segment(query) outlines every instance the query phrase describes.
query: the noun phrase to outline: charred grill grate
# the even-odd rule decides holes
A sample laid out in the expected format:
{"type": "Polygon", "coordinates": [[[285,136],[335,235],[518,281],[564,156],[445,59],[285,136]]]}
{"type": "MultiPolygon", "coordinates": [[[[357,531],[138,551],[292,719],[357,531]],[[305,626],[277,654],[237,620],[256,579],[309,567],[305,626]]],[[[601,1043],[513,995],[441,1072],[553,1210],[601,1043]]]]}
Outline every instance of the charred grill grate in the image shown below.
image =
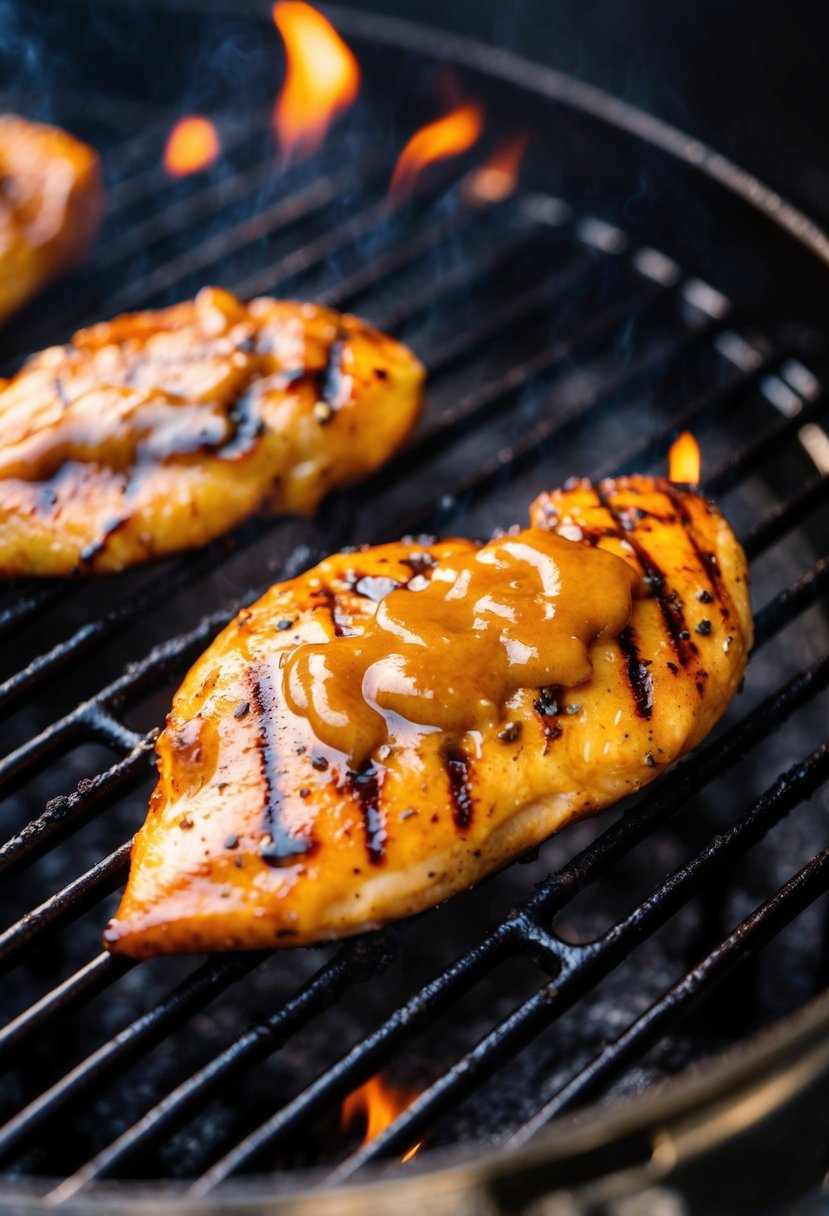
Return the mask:
{"type": "MultiPolygon", "coordinates": [[[[548,153],[527,164],[527,188],[494,205],[473,196],[467,164],[432,176],[409,207],[394,213],[384,199],[392,149],[364,143],[358,157],[330,152],[278,175],[271,164],[266,116],[227,119],[222,128],[225,155],[214,170],[172,186],[157,167],[170,114],[113,99],[55,95],[62,120],[103,147],[109,180],[107,224],[91,266],[14,324],[3,339],[2,358],[60,338],[84,321],[186,295],[208,280],[239,291],[305,295],[360,312],[412,343],[432,372],[430,410],[410,447],[361,490],[337,498],[314,524],[262,521],[203,551],[113,580],[14,587],[0,603],[6,672],[0,702],[8,721],[0,781],[12,829],[0,852],[12,921],[0,936],[0,967],[24,976],[0,1039],[0,1066],[9,1073],[0,1155],[11,1176],[35,1174],[39,1189],[65,1200],[102,1178],[186,1176],[201,1195],[239,1172],[323,1163],[337,1182],[434,1134],[482,1087],[578,1002],[590,1004],[606,979],[680,913],[738,880],[751,850],[788,815],[806,807],[829,773],[819,700],[829,682],[826,617],[819,605],[829,590],[829,561],[818,556],[829,481],[819,450],[827,413],[823,361],[807,328],[744,312],[668,257],[593,211],[562,201],[544,185],[548,153]],[[312,951],[219,957],[180,975],[181,963],[134,966],[95,951],[94,942],[128,865],[128,834],[142,819],[156,725],[187,666],[242,604],[337,546],[429,529],[480,533],[522,517],[534,493],[576,471],[594,476],[659,467],[678,428],[697,430],[708,458],[705,485],[737,520],[758,578],[757,648],[744,706],[735,706],[724,729],[598,835],[589,826],[565,833],[536,865],[537,889],[515,874],[486,883],[472,905],[487,921],[438,948],[435,936],[458,906],[339,947],[317,968],[312,951]],[[349,1152],[333,1130],[342,1097],[404,1053],[481,984],[492,995],[500,967],[523,959],[535,982],[439,1062],[420,1097],[372,1143],[349,1152]],[[582,941],[562,927],[579,895],[687,812],[686,848],[657,859],[652,888],[627,901],[582,941]],[[366,982],[366,1016],[351,1014],[339,1048],[319,1063],[300,1040],[366,982]],[[287,1100],[225,1101],[276,1053],[297,1061],[287,1100]],[[175,1167],[164,1149],[217,1102],[224,1112],[175,1167]],[[382,976],[413,948],[427,963],[414,986],[382,976]],[[152,1070],[130,1101],[126,1089],[155,1047],[183,1053],[152,1070]],[[289,989],[244,987],[267,967],[280,967],[289,989]],[[300,1154],[297,1140],[310,1127],[333,1146],[328,1153],[300,1154]],[[762,793],[741,775],[744,758],[767,783],[762,793]],[[784,632],[809,612],[807,643],[784,632]],[[53,1130],[73,1118],[82,1126],[61,1145],[53,1130]],[[213,1027],[203,1011],[235,993],[213,1027]],[[727,809],[720,815],[701,799],[710,786],[727,809]],[[732,773],[742,783],[736,800],[720,793],[732,773]]],[[[561,1111],[605,1093],[697,1004],[828,889],[829,854],[810,821],[784,858],[789,869],[767,890],[748,889],[741,914],[678,954],[667,983],[659,971],[622,1024],[608,1020],[554,1085],[532,1085],[493,1139],[517,1144],[561,1111]]]]}

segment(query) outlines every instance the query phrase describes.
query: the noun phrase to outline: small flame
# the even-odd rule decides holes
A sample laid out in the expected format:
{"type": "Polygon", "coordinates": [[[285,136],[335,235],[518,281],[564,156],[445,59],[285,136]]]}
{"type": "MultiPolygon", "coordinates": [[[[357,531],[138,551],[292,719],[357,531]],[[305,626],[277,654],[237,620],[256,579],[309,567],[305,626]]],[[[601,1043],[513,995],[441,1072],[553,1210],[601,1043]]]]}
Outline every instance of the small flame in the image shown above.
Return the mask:
{"type": "MultiPolygon", "coordinates": [[[[365,1117],[365,1131],[362,1143],[366,1144],[373,1140],[405,1110],[417,1096],[417,1092],[387,1084],[379,1073],[347,1096],[343,1102],[341,1112],[341,1130],[348,1131],[361,1117],[365,1117]]],[[[409,1149],[400,1161],[404,1163],[413,1158],[421,1146],[421,1141],[409,1149]]]]}
{"type": "Polygon", "coordinates": [[[699,446],[693,435],[689,432],[683,432],[671,446],[668,459],[669,467],[669,481],[694,485],[698,484],[700,479],[701,460],[699,446]]]}
{"type": "Polygon", "coordinates": [[[458,155],[470,148],[478,139],[483,128],[483,109],[476,104],[468,103],[458,107],[443,117],[419,129],[410,139],[403,149],[396,163],[390,186],[390,197],[397,202],[405,198],[411,193],[422,170],[430,163],[458,155]]]}
{"type": "Polygon", "coordinates": [[[522,161],[525,153],[528,141],[528,133],[522,133],[507,139],[498,145],[491,157],[482,165],[471,173],[467,179],[466,188],[467,195],[474,201],[484,203],[494,203],[501,202],[512,194],[516,186],[522,161]]]}
{"type": "Polygon", "coordinates": [[[335,116],[354,102],[360,86],[360,71],[355,57],[325,17],[303,0],[279,0],[272,8],[273,19],[285,43],[287,62],[286,77],[274,107],[274,123],[280,147],[285,156],[296,152],[308,157],[320,149],[335,116]]]}
{"type": "Polygon", "coordinates": [[[163,156],[164,167],[169,176],[180,177],[188,175],[212,165],[218,158],[221,152],[221,146],[218,134],[214,125],[208,118],[198,115],[192,115],[181,119],[173,128],[168,137],[163,156]]]}

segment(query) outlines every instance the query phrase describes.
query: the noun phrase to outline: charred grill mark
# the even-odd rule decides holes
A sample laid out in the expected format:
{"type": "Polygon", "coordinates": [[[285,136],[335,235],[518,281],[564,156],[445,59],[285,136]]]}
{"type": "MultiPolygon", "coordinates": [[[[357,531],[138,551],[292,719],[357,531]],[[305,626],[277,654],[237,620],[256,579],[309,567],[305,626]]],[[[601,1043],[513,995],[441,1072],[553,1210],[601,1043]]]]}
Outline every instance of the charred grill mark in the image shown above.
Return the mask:
{"type": "Polygon", "coordinates": [[[598,502],[611,516],[618,525],[643,569],[646,581],[659,605],[668,635],[681,666],[686,667],[697,648],[694,644],[689,642],[690,635],[680,603],[675,594],[666,594],[666,580],[664,574],[641,543],[625,525],[620,512],[614,505],[601,487],[594,487],[598,502]]]}
{"type": "Polygon", "coordinates": [[[617,636],[617,641],[624,657],[627,676],[638,716],[649,720],[652,714],[653,696],[653,680],[647,665],[639,656],[635,635],[631,627],[627,626],[617,636]]]}
{"type": "Polygon", "coordinates": [[[325,365],[313,374],[318,400],[317,405],[324,407],[316,411],[320,421],[326,421],[341,407],[344,387],[343,360],[344,340],[339,332],[328,348],[325,365]]]}
{"type": "Polygon", "coordinates": [[[578,526],[582,536],[582,540],[594,548],[598,546],[600,540],[610,535],[613,535],[613,531],[609,529],[592,528],[588,528],[580,524],[578,526]]]}
{"type": "Polygon", "coordinates": [[[453,817],[458,830],[465,831],[471,823],[474,804],[470,784],[470,759],[460,747],[450,746],[442,753],[447,772],[450,794],[453,806],[453,817]]]}
{"type": "Polygon", "coordinates": [[[689,541],[698,560],[707,574],[714,589],[717,599],[721,601],[723,591],[720,571],[717,559],[714,553],[703,551],[699,546],[694,532],[692,519],[686,508],[681,495],[672,487],[666,490],[677,515],[684,527],[689,541]]]}
{"type": "Polygon", "coordinates": [[[325,602],[330,614],[334,631],[335,637],[353,636],[357,631],[351,627],[350,623],[341,616],[339,603],[336,594],[328,587],[321,587],[313,593],[318,598],[325,602]]]}
{"type": "Polygon", "coordinates": [[[258,439],[262,436],[265,430],[264,422],[259,412],[259,394],[253,386],[241,393],[228,412],[228,419],[232,427],[231,434],[227,442],[217,451],[221,459],[237,460],[249,454],[254,448],[258,439]]]}
{"type": "MultiPolygon", "coordinates": [[[[409,566],[412,572],[412,577],[424,576],[431,573],[437,563],[437,559],[432,553],[425,552],[415,552],[402,559],[403,564],[409,566]]],[[[431,543],[431,538],[427,538],[426,543],[431,543]]]]}
{"type": "Polygon", "coordinates": [[[366,848],[369,861],[374,865],[380,864],[384,858],[387,836],[385,814],[380,810],[379,801],[381,785],[378,770],[371,765],[360,771],[347,771],[346,778],[348,788],[359,803],[364,823],[366,848]]]}
{"type": "Polygon", "coordinates": [[[91,563],[105,549],[109,539],[130,522],[129,517],[120,517],[110,521],[105,525],[101,535],[88,545],[79,553],[81,563],[91,563]]]}
{"type": "Polygon", "coordinates": [[[256,667],[248,675],[249,706],[253,711],[261,771],[265,788],[263,804],[263,824],[266,836],[259,854],[268,865],[278,867],[291,864],[300,857],[308,855],[313,850],[313,841],[294,834],[284,822],[281,811],[282,800],[277,780],[278,773],[276,767],[277,756],[274,738],[275,708],[272,684],[269,674],[261,667],[256,667]]]}

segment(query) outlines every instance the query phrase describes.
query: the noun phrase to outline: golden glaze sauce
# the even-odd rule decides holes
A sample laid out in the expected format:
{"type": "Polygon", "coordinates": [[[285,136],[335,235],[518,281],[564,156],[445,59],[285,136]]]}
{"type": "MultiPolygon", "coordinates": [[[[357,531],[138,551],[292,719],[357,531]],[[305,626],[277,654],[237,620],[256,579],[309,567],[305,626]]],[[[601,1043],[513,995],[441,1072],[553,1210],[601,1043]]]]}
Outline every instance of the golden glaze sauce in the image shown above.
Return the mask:
{"type": "Polygon", "coordinates": [[[586,648],[600,634],[615,636],[629,622],[638,575],[625,561],[601,550],[586,547],[539,529],[528,529],[436,563],[428,583],[421,578],[384,596],[362,635],[334,638],[323,644],[303,644],[285,655],[282,685],[289,709],[309,720],[318,740],[348,755],[351,766],[359,770],[378,746],[393,741],[401,720],[427,728],[459,733],[497,724],[507,701],[519,689],[557,685],[572,687],[588,679],[593,671],[586,648]]]}

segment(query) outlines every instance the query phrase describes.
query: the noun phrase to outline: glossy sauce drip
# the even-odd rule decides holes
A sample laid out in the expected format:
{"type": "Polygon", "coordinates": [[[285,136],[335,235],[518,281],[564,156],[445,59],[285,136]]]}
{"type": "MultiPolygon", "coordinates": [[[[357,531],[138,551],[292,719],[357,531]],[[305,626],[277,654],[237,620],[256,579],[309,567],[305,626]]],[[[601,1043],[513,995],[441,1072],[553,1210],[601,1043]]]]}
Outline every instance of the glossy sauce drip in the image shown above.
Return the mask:
{"type": "Polygon", "coordinates": [[[593,673],[587,648],[598,635],[615,636],[629,622],[638,575],[625,561],[605,551],[584,546],[539,529],[528,529],[437,562],[428,583],[418,580],[419,589],[401,588],[385,595],[362,635],[335,638],[324,644],[305,644],[286,654],[282,684],[288,708],[309,720],[318,739],[346,755],[353,769],[361,769],[378,746],[394,741],[403,723],[457,734],[498,724],[505,704],[518,689],[579,685],[593,673]]]}

